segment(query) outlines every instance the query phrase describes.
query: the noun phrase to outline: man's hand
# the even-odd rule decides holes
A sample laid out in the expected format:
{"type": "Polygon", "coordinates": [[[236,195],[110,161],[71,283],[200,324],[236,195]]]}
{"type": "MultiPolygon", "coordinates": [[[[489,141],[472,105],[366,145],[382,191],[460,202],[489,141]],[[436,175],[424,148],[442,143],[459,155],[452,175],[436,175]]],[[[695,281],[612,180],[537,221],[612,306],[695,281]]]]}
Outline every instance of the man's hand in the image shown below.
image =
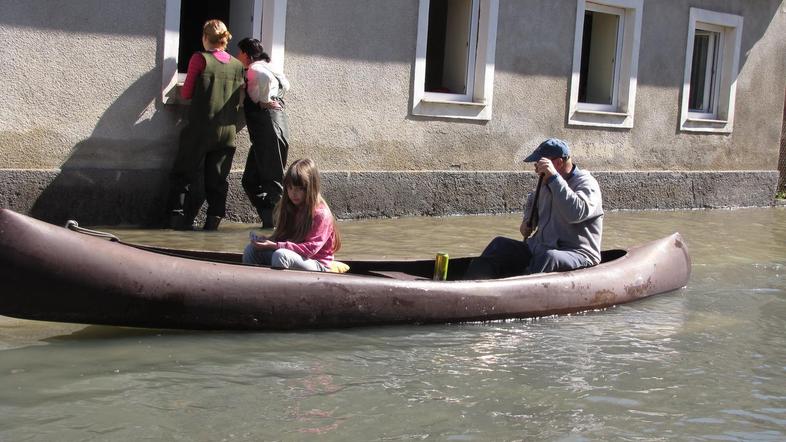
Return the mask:
{"type": "Polygon", "coordinates": [[[520,227],[520,231],[523,236],[525,240],[532,234],[533,230],[532,228],[527,225],[527,220],[523,219],[521,224],[520,227]]]}
{"type": "Polygon", "coordinates": [[[558,173],[553,163],[550,159],[546,158],[542,158],[535,163],[535,170],[539,175],[543,175],[546,179],[554,175],[557,175],[558,173]]]}

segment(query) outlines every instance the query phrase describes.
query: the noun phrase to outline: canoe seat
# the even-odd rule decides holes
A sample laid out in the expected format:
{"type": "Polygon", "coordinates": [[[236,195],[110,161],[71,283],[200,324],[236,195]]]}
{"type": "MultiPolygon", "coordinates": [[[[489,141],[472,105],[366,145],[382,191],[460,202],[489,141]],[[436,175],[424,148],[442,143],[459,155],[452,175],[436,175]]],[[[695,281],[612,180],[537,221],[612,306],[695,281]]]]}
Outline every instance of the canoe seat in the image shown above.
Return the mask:
{"type": "Polygon", "coordinates": [[[379,276],[393,279],[404,280],[424,280],[429,279],[421,276],[395,271],[372,270],[368,272],[368,273],[374,276],[379,276]]]}

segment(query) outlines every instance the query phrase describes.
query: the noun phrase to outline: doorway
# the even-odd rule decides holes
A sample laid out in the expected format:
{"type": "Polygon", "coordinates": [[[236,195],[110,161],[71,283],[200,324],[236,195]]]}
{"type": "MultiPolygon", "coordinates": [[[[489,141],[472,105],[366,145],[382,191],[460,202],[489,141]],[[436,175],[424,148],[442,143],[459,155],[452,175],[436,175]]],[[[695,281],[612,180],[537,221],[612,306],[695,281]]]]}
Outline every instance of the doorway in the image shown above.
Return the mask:
{"type": "Polygon", "coordinates": [[[188,0],[181,2],[178,59],[178,73],[183,74],[187,72],[189,60],[193,53],[202,50],[202,28],[205,22],[212,19],[219,19],[225,23],[233,37],[227,49],[234,56],[237,52],[237,42],[246,37],[252,37],[259,38],[260,30],[255,31],[254,23],[260,24],[256,27],[261,28],[261,9],[260,0],[188,0]]]}

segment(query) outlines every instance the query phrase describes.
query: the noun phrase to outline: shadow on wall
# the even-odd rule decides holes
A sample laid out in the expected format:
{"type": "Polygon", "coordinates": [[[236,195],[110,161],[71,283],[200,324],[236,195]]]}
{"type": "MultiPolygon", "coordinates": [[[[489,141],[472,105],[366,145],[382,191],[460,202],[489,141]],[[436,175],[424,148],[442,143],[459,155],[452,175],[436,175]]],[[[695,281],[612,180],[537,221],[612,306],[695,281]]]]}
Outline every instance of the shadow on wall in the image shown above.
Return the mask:
{"type": "Polygon", "coordinates": [[[37,218],[61,225],[70,218],[86,225],[120,225],[124,224],[143,225],[155,225],[160,222],[165,210],[168,175],[178,138],[179,129],[183,123],[179,108],[164,109],[156,93],[160,87],[160,69],[156,67],[141,76],[112,103],[99,119],[91,135],[73,147],[70,156],[61,166],[61,170],[48,184],[34,202],[29,214],[37,218]]]}

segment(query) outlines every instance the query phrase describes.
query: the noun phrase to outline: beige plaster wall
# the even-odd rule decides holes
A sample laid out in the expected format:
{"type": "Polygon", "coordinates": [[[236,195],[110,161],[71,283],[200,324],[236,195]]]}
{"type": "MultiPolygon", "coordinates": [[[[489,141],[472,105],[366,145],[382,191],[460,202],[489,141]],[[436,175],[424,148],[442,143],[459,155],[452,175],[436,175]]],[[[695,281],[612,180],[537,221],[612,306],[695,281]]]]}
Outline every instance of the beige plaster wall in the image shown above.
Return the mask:
{"type": "MultiPolygon", "coordinates": [[[[290,158],[313,156],[325,172],[326,195],[341,217],[435,215],[519,210],[522,197],[535,178],[518,160],[548,135],[569,139],[579,164],[598,172],[608,209],[719,207],[770,204],[777,179],[777,165],[786,81],[786,7],[781,0],[645,0],[635,126],[630,130],[572,128],[565,126],[575,24],[575,0],[500,0],[492,121],[462,121],[410,116],[418,0],[288,0],[285,69],[294,86],[287,99],[292,131],[290,158]],[[678,131],[679,102],[690,5],[745,16],[734,132],[730,135],[691,135],[678,131]]],[[[0,205],[55,222],[76,218],[86,223],[159,225],[164,212],[167,178],[177,147],[184,107],[160,104],[165,0],[4,0],[0,2],[0,37],[3,98],[0,102],[0,205]]],[[[255,215],[239,185],[248,147],[247,133],[242,130],[231,179],[227,217],[254,223],[255,215]]]]}
{"type": "Polygon", "coordinates": [[[156,102],[161,83],[160,41],[163,33],[163,1],[84,0],[77,2],[58,0],[35,1],[5,0],[0,3],[0,43],[8,57],[0,66],[0,77],[5,85],[0,110],[0,168],[41,169],[74,167],[135,169],[168,167],[173,146],[177,138],[177,113],[163,110],[156,102]]]}
{"type": "MultiPolygon", "coordinates": [[[[645,0],[635,126],[630,130],[567,128],[565,119],[575,22],[575,0],[500,0],[493,113],[489,122],[446,120],[411,116],[412,69],[417,35],[417,0],[288,0],[285,69],[294,87],[287,97],[292,133],[291,158],[313,156],[324,170],[528,170],[517,161],[544,137],[557,136],[570,140],[579,163],[594,170],[774,170],[771,158],[778,156],[786,74],[786,9],[780,0],[645,0]],[[678,132],[679,101],[690,6],[745,16],[734,132],[730,135],[698,135],[678,132]]],[[[75,168],[168,170],[176,149],[182,108],[161,105],[157,98],[160,91],[164,1],[127,2],[122,0],[39,1],[7,0],[0,2],[0,44],[9,58],[0,67],[5,89],[0,108],[0,169],[36,169],[75,168]]],[[[243,169],[248,144],[246,131],[242,131],[234,168],[243,169]]]]}
{"type": "Polygon", "coordinates": [[[299,0],[288,3],[285,68],[294,86],[289,98],[294,157],[311,155],[325,168],[336,170],[514,170],[526,167],[515,161],[544,138],[555,135],[571,141],[579,163],[595,170],[775,170],[772,158],[778,155],[783,104],[781,97],[786,85],[786,12],[781,1],[685,1],[681,0],[645,1],[641,40],[635,125],[631,130],[575,128],[565,125],[575,26],[575,0],[518,1],[500,0],[493,113],[490,122],[444,120],[410,116],[413,62],[417,32],[417,1],[299,0]],[[690,6],[744,16],[743,35],[734,130],[731,135],[691,134],[678,131],[679,108],[690,6]]]}

